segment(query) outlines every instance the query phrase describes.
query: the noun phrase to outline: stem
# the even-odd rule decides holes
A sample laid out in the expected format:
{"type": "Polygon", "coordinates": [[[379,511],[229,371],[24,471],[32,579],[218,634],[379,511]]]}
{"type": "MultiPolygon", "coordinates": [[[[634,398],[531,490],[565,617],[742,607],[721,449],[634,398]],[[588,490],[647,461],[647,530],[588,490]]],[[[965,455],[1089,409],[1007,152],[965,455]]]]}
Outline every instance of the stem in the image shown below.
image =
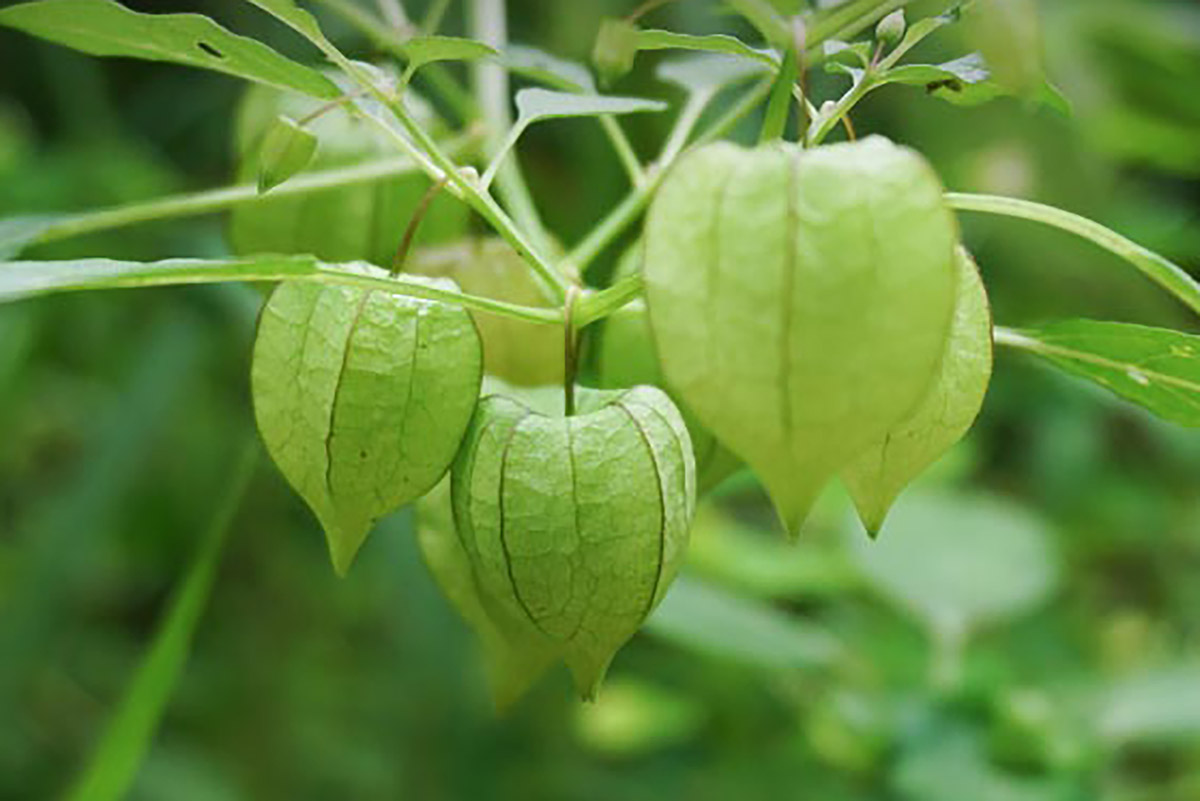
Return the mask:
{"type": "Polygon", "coordinates": [[[421,23],[419,30],[422,35],[433,35],[440,27],[450,4],[450,0],[432,0],[421,23]]]}
{"type": "Polygon", "coordinates": [[[946,200],[956,210],[1003,215],[1040,223],[1058,228],[1086,239],[1128,262],[1150,279],[1180,300],[1194,312],[1200,315],[1200,283],[1181,267],[1162,256],[1091,220],[1064,210],[1025,200],[998,196],[955,193],[947,193],[946,200]]]}
{"type": "Polygon", "coordinates": [[[609,316],[641,295],[644,288],[643,275],[639,272],[622,279],[608,288],[584,297],[574,315],[576,329],[581,329],[594,322],[609,316]]]}
{"type": "MultiPolygon", "coordinates": [[[[508,73],[503,64],[489,59],[479,59],[471,64],[472,83],[487,131],[484,149],[494,169],[489,168],[489,173],[498,179],[497,190],[518,223],[544,253],[552,250],[552,240],[539,214],[516,156],[504,159],[506,135],[513,123],[510,105],[510,89],[508,73]]],[[[508,46],[506,5],[505,0],[470,0],[470,32],[472,37],[503,53],[508,46]]],[[[491,178],[482,184],[482,191],[486,192],[491,178]]]]}
{"type": "Polygon", "coordinates": [[[429,207],[445,185],[445,179],[431,185],[419,202],[407,224],[392,265],[391,273],[394,278],[402,272],[406,262],[417,232],[428,211],[429,207]]]}
{"type": "MultiPolygon", "coordinates": [[[[876,81],[872,71],[868,68],[859,79],[828,111],[822,110],[813,124],[807,137],[807,145],[812,147],[820,144],[825,138],[848,114],[852,108],[870,92],[881,84],[876,81]]],[[[852,129],[848,124],[847,131],[852,133],[852,129]]]]}
{"type": "Polygon", "coordinates": [[[576,410],[575,397],[575,384],[578,365],[578,333],[581,326],[576,322],[575,315],[576,305],[581,293],[578,287],[572,285],[568,290],[564,308],[564,408],[565,416],[569,417],[574,416],[576,410]]]}
{"type": "Polygon", "coordinates": [[[857,3],[848,3],[829,12],[824,19],[813,24],[808,31],[808,52],[815,52],[820,59],[820,45],[830,39],[847,39],[876,23],[889,14],[916,1],[914,0],[863,0],[857,3]]]}
{"type": "Polygon", "coordinates": [[[381,15],[390,27],[397,30],[404,30],[410,23],[400,0],[377,0],[377,4],[380,10],[381,15]]]}
{"type": "Polygon", "coordinates": [[[637,187],[645,178],[645,172],[639,159],[624,131],[617,120],[610,116],[601,116],[600,122],[632,184],[637,187]]]}
{"type": "MultiPolygon", "coordinates": [[[[28,245],[44,244],[83,235],[156,220],[212,213],[255,202],[261,198],[255,184],[241,184],[230,187],[166,197],[150,201],[66,216],[58,221],[48,223],[28,245]]],[[[301,195],[415,173],[419,167],[411,160],[404,157],[373,161],[351,167],[303,174],[273,189],[268,198],[276,198],[301,195]]],[[[463,152],[472,138],[462,137],[449,147],[452,152],[463,152]]]]}

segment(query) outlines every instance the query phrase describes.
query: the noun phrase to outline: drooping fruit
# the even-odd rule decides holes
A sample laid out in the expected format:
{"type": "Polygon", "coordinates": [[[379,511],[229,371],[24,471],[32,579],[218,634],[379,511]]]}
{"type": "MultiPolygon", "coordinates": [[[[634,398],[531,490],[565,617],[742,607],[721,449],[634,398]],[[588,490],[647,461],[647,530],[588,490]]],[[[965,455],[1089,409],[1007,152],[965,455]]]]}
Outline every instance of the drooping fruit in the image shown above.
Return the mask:
{"type": "Polygon", "coordinates": [[[652,205],[646,225],[645,275],[647,306],[666,381],[712,433],[753,468],[765,484],[788,530],[797,533],[814,499],[829,479],[913,410],[934,379],[948,336],[956,289],[956,225],[936,176],[923,158],[878,136],[856,142],[805,150],[790,144],[770,144],[751,150],[724,143],[704,146],[683,159],[666,179],[652,205]]]}
{"type": "Polygon", "coordinates": [[[988,297],[977,267],[967,250],[959,248],[957,261],[959,273],[958,294],[950,333],[936,377],[917,407],[856,458],[841,474],[854,500],[865,527],[873,536],[878,533],[889,509],[905,486],[939,458],[963,437],[973,424],[982,406],[991,377],[993,361],[993,327],[988,297]]]}
{"type": "Polygon", "coordinates": [[[593,697],[614,653],[630,638],[663,596],[684,556],[695,497],[694,461],[686,427],[667,395],[653,387],[640,387],[622,392],[580,392],[578,414],[568,417],[546,416],[508,398],[493,396],[481,401],[452,472],[452,498],[456,528],[469,559],[483,605],[504,630],[516,627],[525,635],[534,634],[566,660],[581,696],[593,697]]]}
{"type": "MultiPolygon", "coordinates": [[[[251,379],[256,418],[266,448],[292,487],[304,498],[324,527],[335,570],[344,575],[376,519],[427,493],[448,470],[472,415],[481,382],[481,347],[473,322],[462,308],[350,287],[291,282],[277,286],[263,310],[254,350],[251,379]]],[[[427,280],[444,287],[451,282],[427,280]]]]}

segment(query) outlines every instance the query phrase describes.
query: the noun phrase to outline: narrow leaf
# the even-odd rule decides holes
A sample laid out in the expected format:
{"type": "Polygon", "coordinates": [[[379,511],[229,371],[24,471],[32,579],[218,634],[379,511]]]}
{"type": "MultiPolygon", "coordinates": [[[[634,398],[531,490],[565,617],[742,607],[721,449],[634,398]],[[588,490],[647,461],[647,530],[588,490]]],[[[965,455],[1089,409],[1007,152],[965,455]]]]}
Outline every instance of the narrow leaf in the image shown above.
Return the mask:
{"type": "Polygon", "coordinates": [[[92,753],[87,769],[68,796],[73,801],[113,801],[126,797],[187,661],[194,633],[210,594],[227,532],[250,483],[258,457],[258,447],[255,443],[247,448],[234,470],[228,491],[220,504],[187,572],[178,586],[173,601],[125,694],[92,753]]]}
{"type": "Polygon", "coordinates": [[[1164,329],[1121,323],[1075,320],[1056,323],[1034,329],[998,332],[996,342],[1032,352],[1068,372],[1094,382],[1165,419],[1192,428],[1200,427],[1200,336],[1164,329]]]}
{"type": "Polygon", "coordinates": [[[533,47],[514,44],[507,47],[502,57],[505,66],[511,71],[525,78],[561,91],[595,93],[596,87],[592,75],[583,65],[567,60],[533,47]]]}
{"type": "Polygon", "coordinates": [[[603,95],[595,95],[560,92],[537,88],[527,88],[518,92],[515,100],[518,113],[518,126],[524,127],[544,119],[628,114],[643,112],[662,112],[668,105],[659,101],[638,98],[603,95]]]}
{"type": "Polygon", "coordinates": [[[429,63],[440,61],[467,61],[499,56],[498,51],[484,43],[471,39],[438,35],[413,37],[404,43],[403,51],[409,62],[408,69],[412,70],[429,63]]]}
{"type": "Polygon", "coordinates": [[[121,56],[168,62],[209,69],[245,79],[326,99],[336,98],[341,94],[336,85],[317,71],[288,59],[256,40],[233,34],[206,17],[194,14],[142,14],[110,0],[39,0],[0,10],[0,24],[97,56],[121,56]]]}
{"type": "Polygon", "coordinates": [[[692,96],[710,97],[725,87],[754,76],[760,75],[774,67],[765,63],[719,53],[695,53],[661,61],[656,68],[656,77],[660,80],[676,85],[692,96]]]}
{"type": "Polygon", "coordinates": [[[637,46],[639,50],[679,49],[727,54],[753,60],[774,67],[778,64],[778,59],[768,51],[757,50],[738,39],[725,34],[694,35],[662,30],[642,30],[637,32],[637,46]]]}
{"type": "Polygon", "coordinates": [[[284,182],[305,168],[315,155],[318,143],[317,137],[284,115],[275,117],[264,135],[261,148],[257,181],[258,192],[261,194],[284,182]]]}
{"type": "Polygon", "coordinates": [[[789,49],[775,80],[769,100],[759,140],[760,144],[783,138],[786,128],[792,103],[793,91],[798,75],[798,60],[794,49],[789,49]]]}

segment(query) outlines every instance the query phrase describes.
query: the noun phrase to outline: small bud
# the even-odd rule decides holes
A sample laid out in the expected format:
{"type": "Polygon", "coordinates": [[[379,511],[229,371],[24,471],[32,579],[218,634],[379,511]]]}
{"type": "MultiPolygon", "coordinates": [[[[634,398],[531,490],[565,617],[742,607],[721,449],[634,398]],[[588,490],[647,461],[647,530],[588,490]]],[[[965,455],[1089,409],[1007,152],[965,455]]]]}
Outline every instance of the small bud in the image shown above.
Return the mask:
{"type": "Polygon", "coordinates": [[[889,48],[895,47],[902,39],[906,31],[906,22],[904,11],[900,9],[883,18],[876,27],[875,33],[877,41],[889,48]]]}
{"type": "Polygon", "coordinates": [[[638,51],[637,26],[625,19],[604,19],[598,32],[592,55],[592,60],[602,83],[607,87],[631,71],[638,51]]]}

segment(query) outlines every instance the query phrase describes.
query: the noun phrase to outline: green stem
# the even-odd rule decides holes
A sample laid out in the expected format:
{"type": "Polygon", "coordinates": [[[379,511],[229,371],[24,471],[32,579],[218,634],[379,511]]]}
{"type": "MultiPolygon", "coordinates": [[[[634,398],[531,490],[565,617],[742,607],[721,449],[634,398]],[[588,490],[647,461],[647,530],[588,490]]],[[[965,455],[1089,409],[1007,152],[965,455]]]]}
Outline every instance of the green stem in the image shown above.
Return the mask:
{"type": "Polygon", "coordinates": [[[603,129],[613,146],[622,165],[630,179],[632,185],[637,186],[645,179],[645,172],[640,160],[633,148],[631,143],[617,120],[610,116],[601,116],[600,122],[603,129]]]}
{"type": "Polygon", "coordinates": [[[132,784],[186,665],[194,634],[211,593],[227,533],[250,485],[258,460],[258,445],[256,439],[245,448],[232,474],[232,480],[186,573],[176,588],[174,597],[155,634],[152,642],[92,753],[88,766],[67,797],[73,801],[113,801],[124,798],[132,784]]]}
{"type": "Polygon", "coordinates": [[[639,272],[625,277],[606,289],[584,296],[578,304],[574,313],[574,325],[576,330],[609,316],[641,295],[644,288],[643,278],[639,272]]]}
{"type": "Polygon", "coordinates": [[[998,196],[957,193],[947,193],[946,198],[951,206],[960,211],[979,212],[1008,216],[1040,223],[1058,228],[1086,239],[1128,262],[1150,279],[1180,300],[1194,312],[1200,315],[1200,283],[1181,267],[1162,256],[1091,220],[1064,210],[1025,200],[998,196]]]}
{"type": "Polygon", "coordinates": [[[881,85],[875,78],[874,73],[869,69],[861,75],[858,81],[831,107],[827,110],[820,110],[809,130],[806,140],[807,146],[812,147],[821,144],[826,137],[858,103],[871,91],[881,85]]]}
{"type": "Polygon", "coordinates": [[[889,14],[912,3],[916,0],[860,0],[860,2],[851,2],[835,8],[808,29],[806,40],[808,53],[821,57],[820,45],[831,39],[847,39],[875,24],[889,14]]]}
{"type": "MultiPolygon", "coordinates": [[[[83,235],[151,221],[212,213],[256,202],[262,198],[254,183],[180,195],[66,216],[47,223],[28,245],[49,243],[83,235]]],[[[410,159],[401,157],[374,161],[350,167],[302,174],[271,190],[267,198],[277,198],[301,195],[337,188],[372,182],[416,172],[419,167],[410,159]]],[[[465,137],[449,147],[452,152],[463,152],[471,140],[465,137]]]]}

